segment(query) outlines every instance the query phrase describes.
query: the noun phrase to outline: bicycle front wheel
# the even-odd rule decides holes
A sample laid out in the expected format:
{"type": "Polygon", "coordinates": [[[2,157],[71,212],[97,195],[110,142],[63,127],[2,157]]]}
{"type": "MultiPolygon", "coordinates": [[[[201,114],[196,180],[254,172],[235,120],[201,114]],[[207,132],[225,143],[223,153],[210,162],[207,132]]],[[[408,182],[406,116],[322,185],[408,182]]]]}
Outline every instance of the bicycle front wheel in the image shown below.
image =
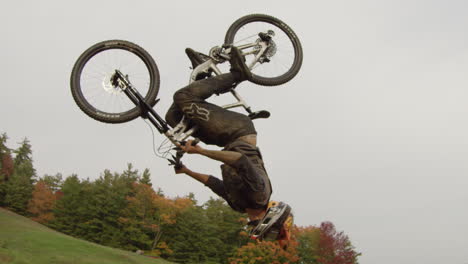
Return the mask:
{"type": "Polygon", "coordinates": [[[259,33],[268,34],[271,38],[269,46],[262,61],[254,64],[255,54],[251,56],[246,56],[246,64],[250,66],[253,75],[251,81],[260,85],[271,86],[283,84],[289,81],[296,76],[302,66],[303,54],[302,47],[299,39],[291,28],[282,21],[272,16],[259,14],[252,14],[240,18],[231,25],[226,34],[225,39],[225,44],[231,44],[237,47],[254,43],[258,43],[260,40],[259,33]]]}
{"type": "Polygon", "coordinates": [[[95,44],[84,52],[78,59],[73,68],[70,82],[72,95],[79,108],[86,114],[92,118],[101,122],[110,123],[123,123],[134,119],[141,115],[141,109],[130,100],[121,88],[117,86],[112,82],[112,78],[117,70],[123,73],[132,84],[144,98],[145,102],[152,106],[156,103],[156,97],[159,90],[160,77],[158,69],[153,59],[144,49],[133,43],[122,40],[109,40],[95,44]]]}

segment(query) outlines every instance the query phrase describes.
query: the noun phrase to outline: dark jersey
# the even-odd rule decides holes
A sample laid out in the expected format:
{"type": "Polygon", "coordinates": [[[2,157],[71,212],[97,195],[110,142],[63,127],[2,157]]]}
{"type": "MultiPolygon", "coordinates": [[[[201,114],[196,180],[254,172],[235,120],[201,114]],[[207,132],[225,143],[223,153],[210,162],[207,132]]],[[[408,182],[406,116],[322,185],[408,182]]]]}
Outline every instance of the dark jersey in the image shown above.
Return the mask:
{"type": "Polygon", "coordinates": [[[272,191],[272,187],[263,163],[261,154],[258,148],[242,141],[237,141],[226,146],[225,150],[238,152],[242,154],[241,158],[231,165],[222,164],[221,167],[223,180],[211,176],[206,184],[211,190],[221,197],[224,198],[233,209],[240,212],[245,212],[245,208],[256,209],[261,209],[266,207],[269,201],[272,191]]]}

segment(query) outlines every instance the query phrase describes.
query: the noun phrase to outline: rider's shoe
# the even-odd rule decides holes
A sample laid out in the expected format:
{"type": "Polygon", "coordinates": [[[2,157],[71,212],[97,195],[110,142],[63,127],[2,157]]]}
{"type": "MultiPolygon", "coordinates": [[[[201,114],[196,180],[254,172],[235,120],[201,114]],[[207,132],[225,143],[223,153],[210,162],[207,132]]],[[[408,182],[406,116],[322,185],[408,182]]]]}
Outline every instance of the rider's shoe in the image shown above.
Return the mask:
{"type": "Polygon", "coordinates": [[[235,79],[237,83],[247,80],[251,80],[252,76],[252,74],[250,70],[246,64],[245,63],[245,59],[241,54],[241,53],[237,47],[231,47],[231,55],[230,59],[231,67],[230,71],[233,73],[235,79]]]}
{"type": "MultiPolygon", "coordinates": [[[[207,61],[210,57],[202,53],[196,51],[190,48],[186,48],[185,51],[190,60],[192,64],[192,68],[194,69],[201,64],[207,61]]],[[[197,75],[196,80],[199,80],[204,79],[208,77],[211,77],[212,72],[210,71],[208,72],[202,72],[197,75]]]]}
{"type": "Polygon", "coordinates": [[[285,236],[289,236],[289,234],[285,234],[286,230],[288,233],[291,225],[292,227],[292,220],[291,207],[285,203],[281,202],[277,202],[271,201],[268,206],[267,211],[265,215],[259,222],[253,221],[248,223],[252,228],[250,232],[250,236],[252,239],[256,239],[263,240],[261,239],[272,240],[284,240],[285,236]],[[290,224],[288,230],[284,229],[289,220],[290,224]]]}

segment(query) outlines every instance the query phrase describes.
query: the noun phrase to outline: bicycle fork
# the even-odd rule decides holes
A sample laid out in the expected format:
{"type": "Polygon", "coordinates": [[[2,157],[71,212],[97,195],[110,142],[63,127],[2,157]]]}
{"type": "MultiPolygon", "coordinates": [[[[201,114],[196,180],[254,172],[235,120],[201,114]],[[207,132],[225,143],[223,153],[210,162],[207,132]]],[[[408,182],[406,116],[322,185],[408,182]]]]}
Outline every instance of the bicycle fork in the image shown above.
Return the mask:
{"type": "MultiPolygon", "coordinates": [[[[141,111],[141,117],[149,120],[156,128],[161,134],[165,134],[173,143],[177,143],[173,137],[168,133],[169,129],[167,123],[160,115],[156,113],[152,106],[145,102],[144,97],[134,87],[123,73],[116,69],[114,74],[111,78],[111,82],[114,86],[122,88],[122,90],[134,104],[140,107],[141,111]]],[[[156,105],[160,99],[157,99],[155,103],[156,105]]]]}

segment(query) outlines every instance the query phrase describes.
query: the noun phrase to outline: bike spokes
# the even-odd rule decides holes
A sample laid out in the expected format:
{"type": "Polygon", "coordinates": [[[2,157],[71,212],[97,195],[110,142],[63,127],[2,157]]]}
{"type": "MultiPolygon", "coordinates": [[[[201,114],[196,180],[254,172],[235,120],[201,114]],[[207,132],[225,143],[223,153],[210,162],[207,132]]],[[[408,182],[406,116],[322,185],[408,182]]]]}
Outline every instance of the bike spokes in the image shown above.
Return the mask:
{"type": "Polygon", "coordinates": [[[254,74],[265,77],[274,77],[283,75],[292,67],[295,57],[295,49],[289,38],[282,30],[271,24],[263,22],[252,22],[241,27],[236,34],[232,44],[242,49],[243,54],[246,54],[246,63],[251,69],[254,74]]]}
{"type": "Polygon", "coordinates": [[[120,113],[128,111],[135,107],[134,103],[130,101],[123,92],[122,88],[112,81],[117,69],[124,74],[131,80],[132,84],[139,88],[140,93],[144,95],[148,93],[150,82],[150,77],[148,69],[140,58],[134,54],[125,50],[117,49],[111,49],[102,51],[94,56],[88,61],[83,69],[80,80],[82,93],[85,99],[93,105],[96,109],[111,114],[120,113]]]}

